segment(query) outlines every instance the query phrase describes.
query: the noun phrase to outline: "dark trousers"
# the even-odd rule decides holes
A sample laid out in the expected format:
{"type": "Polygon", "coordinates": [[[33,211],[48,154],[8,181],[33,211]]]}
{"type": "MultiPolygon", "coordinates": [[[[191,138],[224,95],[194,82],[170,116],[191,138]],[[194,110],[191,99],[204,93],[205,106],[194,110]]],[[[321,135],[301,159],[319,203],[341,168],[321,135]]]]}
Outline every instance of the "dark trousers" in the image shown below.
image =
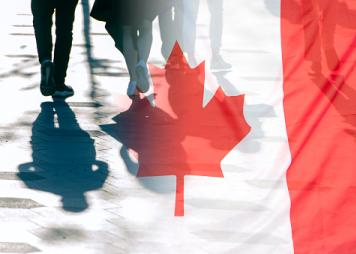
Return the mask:
{"type": "Polygon", "coordinates": [[[37,45],[39,60],[41,63],[45,60],[52,60],[52,56],[53,46],[51,29],[53,24],[52,19],[54,13],[55,13],[56,37],[54,55],[53,59],[55,68],[54,74],[54,78],[57,84],[60,85],[64,84],[69,60],[70,52],[72,47],[73,33],[72,34],[76,5],[77,7],[78,0],[32,0],[31,5],[33,16],[33,23],[37,45]]]}
{"type": "MultiPolygon", "coordinates": [[[[200,0],[182,0],[183,2],[184,21],[183,22],[183,48],[188,54],[193,56],[195,53],[196,33],[197,23],[196,25],[198,15],[200,0]]],[[[211,16],[210,21],[210,41],[213,54],[219,54],[220,48],[221,48],[223,25],[223,0],[208,0],[207,2],[211,16]]]]}
{"type": "Polygon", "coordinates": [[[115,46],[122,54],[123,52],[123,26],[114,20],[112,19],[107,21],[105,27],[107,31],[114,41],[115,42],[115,46]]]}
{"type": "MultiPolygon", "coordinates": [[[[106,23],[105,27],[107,31],[114,41],[115,43],[115,47],[122,53],[124,53],[124,33],[123,26],[121,23],[114,19],[109,19],[106,23]]],[[[137,28],[133,27],[132,26],[131,32],[131,36],[132,36],[135,49],[137,50],[137,28]]]]}
{"type": "Polygon", "coordinates": [[[172,7],[164,11],[159,14],[159,22],[160,32],[162,43],[161,51],[163,56],[167,60],[170,55],[174,45],[177,40],[181,46],[183,18],[183,9],[182,0],[171,0],[172,7]]]}

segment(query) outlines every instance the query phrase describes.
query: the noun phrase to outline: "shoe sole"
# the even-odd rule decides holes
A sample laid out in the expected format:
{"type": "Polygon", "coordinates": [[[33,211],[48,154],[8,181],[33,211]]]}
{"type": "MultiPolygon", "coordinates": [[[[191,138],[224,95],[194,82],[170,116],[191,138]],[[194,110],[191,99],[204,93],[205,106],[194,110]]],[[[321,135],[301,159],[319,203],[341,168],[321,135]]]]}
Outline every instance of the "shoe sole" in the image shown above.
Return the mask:
{"type": "Polygon", "coordinates": [[[134,93],[127,93],[127,95],[130,99],[134,100],[133,99],[140,97],[140,94],[139,96],[138,91],[134,93]]]}
{"type": "Polygon", "coordinates": [[[74,95],[74,92],[62,91],[55,91],[52,96],[55,97],[61,98],[65,98],[70,97],[74,95]]]}
{"type": "Polygon", "coordinates": [[[148,76],[144,67],[140,66],[137,66],[136,68],[137,82],[137,88],[143,93],[147,92],[149,89],[149,83],[148,76]]]}
{"type": "Polygon", "coordinates": [[[41,94],[44,96],[50,96],[54,94],[55,92],[55,83],[53,79],[53,66],[50,66],[49,72],[47,76],[46,80],[41,80],[40,87],[41,94]]]}

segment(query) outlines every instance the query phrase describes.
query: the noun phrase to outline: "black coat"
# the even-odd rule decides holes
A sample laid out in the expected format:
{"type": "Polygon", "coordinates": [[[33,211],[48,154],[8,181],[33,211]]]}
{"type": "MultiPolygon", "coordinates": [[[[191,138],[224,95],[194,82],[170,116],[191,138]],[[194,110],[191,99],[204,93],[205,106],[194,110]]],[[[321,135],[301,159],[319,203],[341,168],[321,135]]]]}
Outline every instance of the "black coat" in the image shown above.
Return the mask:
{"type": "Polygon", "coordinates": [[[90,14],[93,18],[98,20],[100,21],[104,21],[106,22],[110,20],[113,16],[114,15],[113,10],[119,6],[115,6],[117,2],[117,0],[95,0],[93,7],[90,14]]]}
{"type": "Polygon", "coordinates": [[[171,6],[173,0],[95,0],[91,13],[92,17],[98,20],[107,22],[113,19],[124,25],[135,25],[139,24],[144,19],[153,20],[158,14],[171,6]]]}

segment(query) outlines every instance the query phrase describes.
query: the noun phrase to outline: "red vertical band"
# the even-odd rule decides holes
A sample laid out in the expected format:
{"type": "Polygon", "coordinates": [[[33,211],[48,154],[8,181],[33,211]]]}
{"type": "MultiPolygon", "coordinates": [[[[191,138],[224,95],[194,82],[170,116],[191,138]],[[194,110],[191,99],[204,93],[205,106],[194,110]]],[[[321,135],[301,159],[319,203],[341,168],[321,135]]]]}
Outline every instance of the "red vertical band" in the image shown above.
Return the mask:
{"type": "Polygon", "coordinates": [[[175,216],[184,216],[184,175],[177,175],[176,180],[176,195],[175,212],[175,216]]]}
{"type": "Polygon", "coordinates": [[[282,22],[282,45],[284,72],[284,105],[287,129],[292,158],[292,163],[287,174],[287,178],[291,201],[291,219],[295,254],[349,254],[356,253],[356,94],[356,2],[352,0],[282,0],[281,12],[282,22]]]}

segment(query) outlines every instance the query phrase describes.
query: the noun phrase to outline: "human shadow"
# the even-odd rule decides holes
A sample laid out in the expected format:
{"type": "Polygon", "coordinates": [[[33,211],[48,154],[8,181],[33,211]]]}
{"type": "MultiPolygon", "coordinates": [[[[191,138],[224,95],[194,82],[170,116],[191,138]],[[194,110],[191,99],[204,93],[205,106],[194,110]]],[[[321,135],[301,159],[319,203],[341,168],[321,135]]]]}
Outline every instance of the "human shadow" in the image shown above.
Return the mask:
{"type": "Polygon", "coordinates": [[[96,153],[93,140],[88,133],[81,129],[77,121],[74,113],[65,101],[56,101],[54,102],[45,102],[41,104],[41,111],[37,118],[33,124],[31,140],[32,154],[33,161],[28,163],[22,164],[18,167],[19,171],[18,176],[25,184],[30,189],[52,193],[61,197],[62,207],[64,210],[77,213],[86,210],[89,206],[85,193],[102,188],[108,176],[108,165],[104,162],[96,159],[96,153]],[[31,180],[31,174],[39,176],[44,179],[35,181],[31,180]]]}
{"type": "MultiPolygon", "coordinates": [[[[265,132],[262,127],[265,118],[276,118],[277,116],[274,107],[271,105],[260,103],[258,104],[244,104],[244,112],[250,115],[248,122],[251,127],[251,136],[249,142],[246,142],[244,146],[239,146],[239,151],[250,154],[257,153],[261,148],[261,142],[260,138],[266,136],[265,132]]],[[[212,73],[216,78],[218,83],[223,89],[226,93],[232,96],[241,94],[241,93],[229,78],[228,75],[231,71],[213,71],[212,73]]]]}
{"type": "Polygon", "coordinates": [[[335,1],[303,0],[301,3],[302,17],[304,36],[305,59],[311,62],[310,74],[319,74],[322,69],[322,58],[324,55],[326,64],[329,70],[338,69],[340,61],[335,48],[335,31],[336,27],[335,18],[337,15],[337,8],[331,5],[335,3],[335,1]]]}
{"type": "MultiPolygon", "coordinates": [[[[356,90],[354,86],[350,82],[356,66],[356,63],[350,63],[346,65],[342,64],[339,66],[337,71],[334,71],[327,74],[320,73],[311,77],[312,81],[320,91],[328,100],[332,106],[339,114],[347,125],[345,132],[350,135],[356,140],[356,120],[354,116],[356,107],[356,90]]],[[[347,62],[350,54],[347,50],[340,59],[341,62],[347,62]]],[[[356,43],[356,36],[355,38],[353,43],[356,43]]]]}
{"type": "Polygon", "coordinates": [[[100,83],[97,78],[99,76],[115,76],[119,77],[128,75],[121,70],[115,68],[116,72],[112,71],[115,61],[107,59],[100,59],[94,56],[93,43],[92,26],[90,14],[90,0],[82,0],[81,4],[83,16],[83,29],[85,53],[86,59],[86,64],[88,69],[90,86],[89,95],[90,99],[94,102],[96,110],[93,113],[93,120],[98,123],[104,118],[107,118],[110,114],[106,108],[101,106],[103,106],[106,104],[106,100],[108,93],[102,88],[100,83]]]}
{"type": "Polygon", "coordinates": [[[323,57],[325,57],[329,69],[335,69],[339,60],[334,45],[334,40],[336,24],[336,20],[330,21],[332,20],[326,17],[331,15],[335,16],[338,8],[335,4],[340,2],[333,0],[320,1],[318,0],[303,0],[299,1],[293,0],[282,1],[276,0],[264,0],[267,11],[268,9],[274,16],[281,16],[282,19],[286,19],[293,24],[300,25],[303,31],[304,37],[304,59],[312,64],[309,69],[309,74],[319,74],[322,68],[321,63],[323,57]],[[283,3],[285,6],[288,2],[288,8],[292,8],[296,10],[293,15],[287,14],[283,9],[283,3]],[[332,3],[335,6],[331,6],[332,3]]]}
{"type": "MultiPolygon", "coordinates": [[[[151,107],[146,99],[135,99],[129,109],[112,119],[117,123],[100,126],[104,131],[122,143],[123,147],[120,152],[130,172],[140,177],[159,176],[176,176],[176,192],[177,198],[176,209],[176,215],[181,215],[181,203],[184,186],[184,176],[191,175],[217,177],[224,177],[220,165],[223,158],[246,136],[250,129],[244,118],[243,113],[244,97],[240,96],[227,97],[219,89],[207,106],[203,108],[204,82],[204,63],[191,70],[182,53],[176,43],[174,51],[179,53],[182,57],[174,57],[173,61],[185,61],[178,63],[171,63],[166,66],[185,66],[184,71],[173,68],[160,69],[152,67],[151,72],[154,80],[155,94],[155,107],[151,107]],[[130,149],[137,153],[133,161],[129,153],[130,149]]],[[[151,189],[150,185],[144,186],[151,189]]]]}
{"type": "MultiPolygon", "coordinates": [[[[346,132],[355,137],[356,129],[356,123],[352,116],[354,113],[351,111],[356,108],[356,92],[353,80],[355,65],[353,54],[356,46],[356,38],[355,34],[356,24],[356,12],[355,5],[344,1],[334,0],[303,0],[299,1],[293,0],[285,0],[284,5],[296,11],[283,11],[279,12],[280,1],[276,0],[265,0],[265,6],[272,14],[276,15],[301,28],[303,35],[302,45],[303,53],[295,62],[300,66],[295,66],[284,76],[295,75],[303,75],[303,79],[307,79],[311,84],[315,85],[322,95],[327,98],[328,102],[339,114],[350,127],[346,132]],[[303,67],[303,73],[295,71],[297,67],[303,67]],[[353,9],[349,7],[353,5],[353,9]]],[[[316,97],[315,99],[318,103],[322,103],[321,99],[316,97]]],[[[329,106],[325,104],[325,110],[329,106]]]]}
{"type": "MultiPolygon", "coordinates": [[[[158,108],[152,108],[147,99],[142,99],[136,98],[133,102],[128,110],[114,117],[115,124],[102,125],[100,128],[123,144],[120,150],[120,155],[124,162],[128,171],[135,176],[139,174],[139,163],[144,161],[148,165],[153,165],[158,173],[163,169],[164,165],[171,165],[178,161],[181,167],[189,171],[189,165],[185,163],[186,159],[186,154],[181,144],[185,136],[176,129],[174,142],[169,145],[169,149],[165,149],[164,146],[167,142],[164,133],[172,130],[167,130],[174,126],[177,120],[163,110],[158,108]],[[154,126],[161,126],[160,131],[163,134],[158,136],[154,126]],[[171,149],[175,150],[174,161],[171,161],[172,157],[170,154],[171,149]],[[154,136],[153,139],[149,135],[149,133],[154,136]],[[158,162],[162,165],[157,165],[158,162]]],[[[156,179],[153,183],[144,178],[139,177],[138,180],[143,186],[153,191],[161,193],[172,192],[172,187],[164,183],[163,179],[156,179]]]]}
{"type": "Polygon", "coordinates": [[[288,4],[288,8],[296,10],[292,13],[281,10],[283,6],[279,0],[264,0],[267,11],[268,10],[274,15],[287,20],[293,24],[300,25],[304,34],[304,58],[311,63],[309,71],[310,75],[317,75],[326,67],[330,72],[338,69],[341,62],[336,44],[336,26],[340,26],[351,29],[356,29],[356,24],[355,20],[356,14],[356,10],[349,8],[348,4],[343,1],[335,0],[327,0],[323,1],[319,0],[302,0],[298,1],[294,0],[285,0],[284,5],[288,4]],[[326,62],[324,67],[322,62],[326,62]]]}
{"type": "Polygon", "coordinates": [[[356,25],[356,21],[346,22],[351,21],[350,17],[356,17],[356,10],[349,9],[346,3],[339,1],[322,1],[318,0],[310,1],[304,0],[302,8],[304,34],[305,59],[310,62],[309,76],[311,80],[320,91],[328,100],[332,106],[339,114],[349,126],[347,133],[354,137],[356,133],[356,122],[353,116],[353,111],[356,107],[356,91],[352,81],[356,64],[353,59],[353,54],[356,44],[356,37],[355,33],[356,25]],[[337,25],[351,30],[350,35],[343,38],[337,35],[336,30],[337,25]]]}

